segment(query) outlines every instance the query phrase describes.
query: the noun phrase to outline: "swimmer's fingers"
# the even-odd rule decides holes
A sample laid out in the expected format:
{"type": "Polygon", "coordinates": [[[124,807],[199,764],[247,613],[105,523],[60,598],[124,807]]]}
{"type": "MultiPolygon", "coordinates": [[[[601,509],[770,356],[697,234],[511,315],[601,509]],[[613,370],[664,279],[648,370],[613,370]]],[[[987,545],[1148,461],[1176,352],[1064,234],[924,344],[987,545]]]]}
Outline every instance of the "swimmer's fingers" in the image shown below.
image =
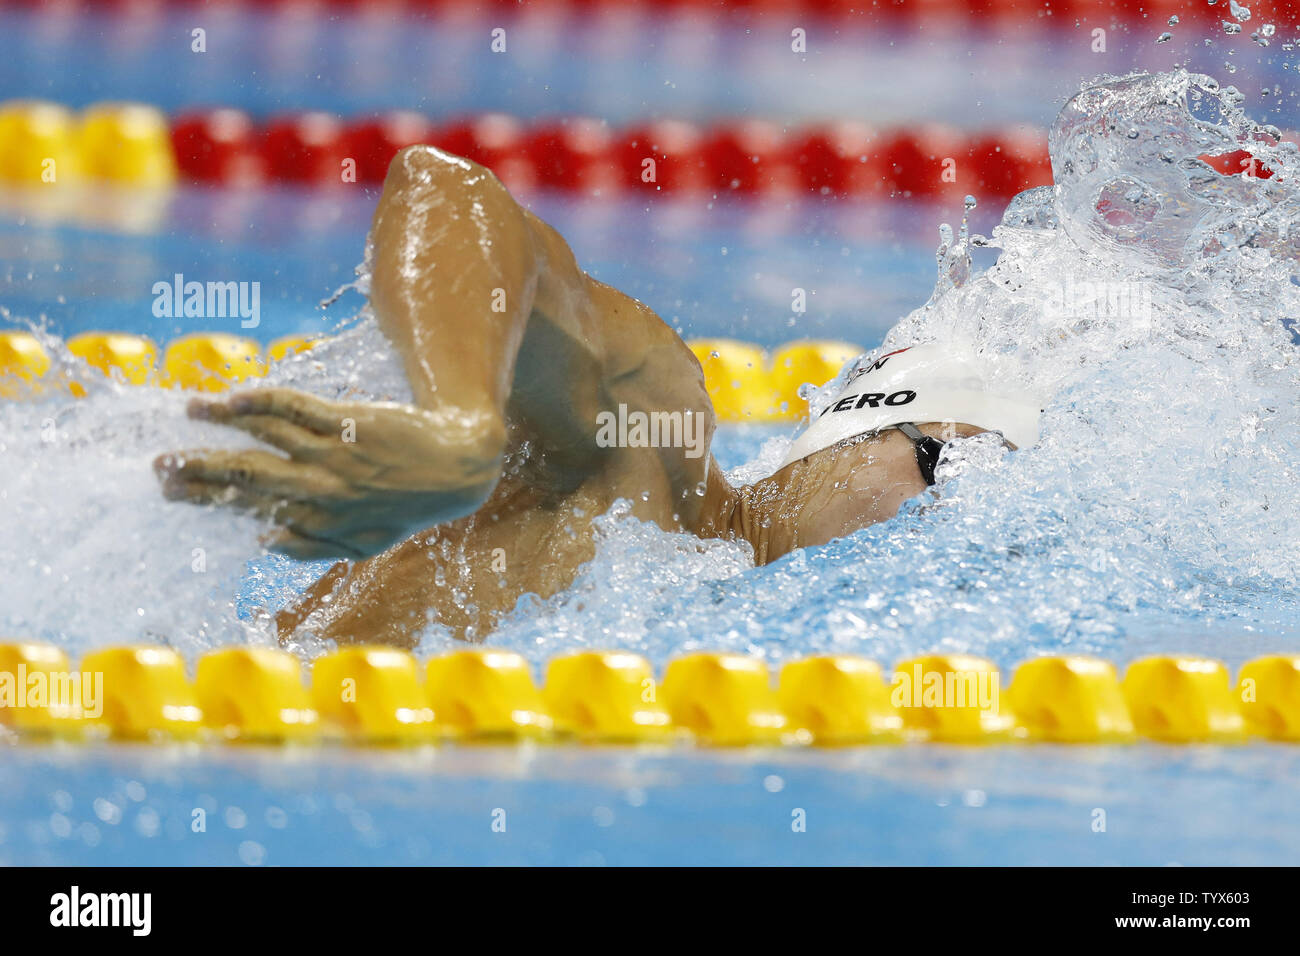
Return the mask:
{"type": "Polygon", "coordinates": [[[328,536],[339,531],[339,517],[326,508],[310,501],[295,501],[255,493],[232,486],[198,481],[174,482],[164,489],[168,497],[199,505],[209,504],[233,508],[276,523],[280,528],[262,537],[263,547],[300,560],[311,560],[323,558],[363,558],[379,549],[365,550],[352,545],[351,538],[365,539],[368,535],[351,532],[348,543],[328,536]]]}
{"type": "Polygon", "coordinates": [[[225,406],[195,400],[191,403],[190,412],[191,417],[212,421],[244,431],[259,440],[279,448],[297,460],[312,462],[321,460],[335,447],[336,439],[322,437],[303,427],[285,419],[267,415],[235,415],[225,406]]]}
{"type": "Polygon", "coordinates": [[[235,425],[235,419],[250,416],[267,416],[278,418],[322,437],[335,436],[340,433],[344,415],[340,406],[325,399],[289,388],[264,388],[237,393],[224,400],[210,401],[196,400],[191,402],[188,410],[191,417],[206,419],[235,425]]]}
{"type": "Polygon", "coordinates": [[[319,521],[321,516],[313,510],[316,506],[312,503],[260,494],[229,485],[173,479],[164,486],[164,494],[167,499],[197,505],[215,505],[252,514],[260,518],[282,525],[295,521],[306,522],[319,521]]]}
{"type": "Polygon", "coordinates": [[[263,538],[263,546],[303,560],[325,557],[363,557],[361,553],[345,544],[326,539],[319,530],[332,526],[332,516],[310,502],[297,502],[253,494],[228,486],[193,482],[174,486],[169,496],[193,504],[222,506],[235,509],[275,523],[281,527],[263,538]]]}
{"type": "MultiPolygon", "coordinates": [[[[225,488],[251,496],[299,500],[318,498],[341,498],[347,496],[349,489],[344,481],[326,469],[307,464],[296,463],[266,451],[218,451],[166,454],[155,460],[154,469],[162,482],[164,496],[172,500],[200,501],[225,488]]],[[[218,503],[236,503],[226,499],[210,498],[218,503]]]]}

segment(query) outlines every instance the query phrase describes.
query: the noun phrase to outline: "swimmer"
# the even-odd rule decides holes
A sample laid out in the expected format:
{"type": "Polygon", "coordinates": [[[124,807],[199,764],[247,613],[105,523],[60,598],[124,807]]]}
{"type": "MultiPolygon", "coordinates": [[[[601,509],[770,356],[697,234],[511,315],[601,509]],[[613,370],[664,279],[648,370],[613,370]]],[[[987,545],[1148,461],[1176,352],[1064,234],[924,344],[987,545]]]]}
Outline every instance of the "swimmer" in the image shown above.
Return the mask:
{"type": "Polygon", "coordinates": [[[154,462],[166,498],[252,511],[279,525],[267,547],[300,558],[341,558],[277,622],[282,641],[307,633],[339,642],[414,646],[429,623],[438,622],[463,639],[480,640],[527,593],[546,598],[569,586],[579,566],[594,556],[594,520],[623,498],[634,516],[670,531],[748,541],[759,565],[887,519],[930,485],[945,442],[995,429],[1014,447],[1037,441],[1037,404],[987,388],[976,359],[930,345],[879,357],[796,441],[778,472],[747,487],[731,487],[707,450],[715,422],[699,362],[681,339],[648,307],[583,273],[561,235],[519,205],[487,169],[429,146],[413,146],[400,152],[390,167],[371,230],[371,308],[403,362],[414,404],[331,401],[291,389],[265,388],[190,403],[190,416],[238,428],[278,450],[172,452],[154,462]],[[666,442],[612,441],[603,421],[623,410],[673,423],[666,442]],[[701,442],[677,442],[695,428],[701,442]]]}

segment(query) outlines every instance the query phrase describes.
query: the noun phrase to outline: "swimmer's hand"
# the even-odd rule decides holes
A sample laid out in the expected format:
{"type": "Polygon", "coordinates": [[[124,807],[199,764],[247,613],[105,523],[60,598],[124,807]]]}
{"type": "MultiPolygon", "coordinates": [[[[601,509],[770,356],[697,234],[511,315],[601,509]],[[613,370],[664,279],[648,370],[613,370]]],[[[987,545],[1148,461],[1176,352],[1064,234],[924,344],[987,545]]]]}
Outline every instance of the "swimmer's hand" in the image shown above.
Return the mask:
{"type": "Polygon", "coordinates": [[[490,494],[500,474],[505,429],[497,417],[460,409],[442,413],[394,403],[335,402],[283,387],[242,392],[222,401],[193,400],[188,407],[190,417],[233,426],[285,452],[285,456],[262,450],[200,450],[164,454],[153,463],[167,499],[230,506],[269,518],[282,527],[266,545],[296,558],[368,557],[428,527],[474,512],[490,494]]]}

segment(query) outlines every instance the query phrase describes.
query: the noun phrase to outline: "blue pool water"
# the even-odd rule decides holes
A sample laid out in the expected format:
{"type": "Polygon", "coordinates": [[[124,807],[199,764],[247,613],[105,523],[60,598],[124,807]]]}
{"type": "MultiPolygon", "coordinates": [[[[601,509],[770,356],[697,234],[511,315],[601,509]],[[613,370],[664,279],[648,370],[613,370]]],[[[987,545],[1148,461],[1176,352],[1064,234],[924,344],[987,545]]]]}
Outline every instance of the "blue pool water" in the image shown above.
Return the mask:
{"type": "MultiPolygon", "coordinates": [[[[790,203],[776,208],[699,199],[660,201],[650,206],[634,200],[575,200],[539,194],[528,198],[533,209],[566,236],[588,272],[651,305],[664,319],[690,337],[728,336],[769,346],[804,337],[837,338],[867,346],[877,343],[891,324],[927,296],[933,284],[938,223],[960,217],[961,209],[905,204],[790,203]],[[808,291],[808,310],[796,316],[791,310],[793,288],[808,291]]],[[[266,341],[292,333],[326,333],[356,312],[364,300],[350,293],[326,311],[319,304],[354,277],[379,191],[358,189],[318,192],[285,188],[235,192],[187,188],[168,198],[144,232],[93,230],[57,223],[44,227],[11,216],[0,220],[0,274],[5,290],[4,305],[15,317],[48,318],[52,332],[65,336],[92,329],[130,329],[163,342],[189,331],[228,331],[266,341]],[[153,313],[152,285],[180,273],[188,280],[224,281],[246,277],[260,282],[261,324],[242,329],[237,322],[159,318],[153,313]]],[[[980,221],[996,222],[996,211],[980,211],[980,221]]]]}
{"type": "Polygon", "coordinates": [[[575,4],[571,16],[551,16],[544,1],[512,11],[505,4],[460,2],[450,17],[414,5],[406,17],[381,9],[357,18],[311,5],[203,5],[122,19],[110,10],[58,17],[19,7],[0,9],[0,88],[6,95],[46,97],[78,107],[101,99],[139,99],[170,111],[235,104],[259,116],[309,108],[349,114],[406,107],[442,117],[494,109],[526,117],[587,114],[618,124],[657,115],[700,120],[751,114],[781,121],[848,117],[888,126],[935,120],[971,128],[1023,122],[1045,127],[1082,80],[1136,69],[1167,70],[1177,65],[1224,76],[1246,92],[1270,91],[1260,105],[1274,123],[1294,126],[1300,114],[1294,87],[1294,24],[1280,23],[1267,47],[1249,40],[1265,20],[1261,10],[1236,38],[1140,17],[1102,12],[1050,28],[1038,17],[974,29],[968,20],[928,21],[911,29],[890,18],[861,17],[825,22],[761,4],[733,10],[724,3],[666,11],[653,5],[603,4],[598,16],[575,4]],[[508,53],[493,54],[488,39],[493,28],[506,29],[508,53]],[[789,42],[793,25],[806,29],[807,53],[795,54],[789,42]],[[200,26],[207,32],[207,53],[192,52],[189,33],[200,26]],[[1101,45],[1092,32],[1106,31],[1101,45]]]}
{"type": "Polygon", "coordinates": [[[119,745],[95,749],[23,747],[0,751],[0,864],[285,865],[358,864],[740,865],[809,864],[872,865],[1294,865],[1300,862],[1300,835],[1295,817],[1300,756],[1293,747],[1203,748],[887,748],[808,752],[710,752],[491,748],[404,752],[289,753],[237,748],[209,751],[119,745]],[[504,810],[505,832],[492,829],[504,810]]]}
{"type": "MultiPolygon", "coordinates": [[[[758,653],[775,663],[817,650],[862,653],[888,663],[931,648],[979,652],[1006,668],[1039,653],[1086,652],[1123,662],[1155,651],[1204,653],[1229,662],[1300,648],[1300,430],[1295,342],[1284,324],[1300,318],[1294,240],[1273,227],[1296,211],[1294,189],[1213,183],[1195,196],[1144,153],[1158,122],[1143,114],[1128,137],[1063,146],[1102,157],[1102,174],[1130,184],[1114,202],[1153,228],[1122,233],[1075,200],[1106,184],[1083,177],[1054,202],[1026,196],[1000,236],[1003,260],[967,281],[955,249],[944,262],[956,280],[932,309],[910,315],[933,291],[938,226],[960,211],[902,203],[575,202],[541,194],[527,199],[567,237],[590,272],[647,302],[686,337],[727,335],[769,346],[808,336],[877,344],[963,336],[993,355],[1025,354],[1025,381],[1047,392],[1042,446],[1005,459],[970,450],[945,487],[943,507],[911,507],[897,520],[757,570],[737,545],[708,545],[611,518],[595,559],[567,594],[519,611],[492,639],[534,661],[581,646],[634,647],[656,662],[698,646],[758,653]],[[1052,283],[1119,278],[1154,289],[1151,315],[1042,317],[1052,283]],[[1140,178],[1199,213],[1192,225],[1143,202],[1140,178]],[[809,312],[791,313],[791,289],[809,290],[809,312]]],[[[1196,864],[1300,863],[1300,753],[1260,743],[1238,748],[884,748],[801,752],[452,747],[410,752],[18,744],[0,747],[0,863],[979,863],[1196,864]]],[[[913,115],[973,122],[1049,121],[1092,61],[1074,44],[1020,55],[1019,67],[1052,80],[1027,84],[1011,70],[974,70],[966,99],[931,73],[941,54],[1000,64],[1008,54],[999,43],[833,35],[817,68],[771,68],[729,32],[734,83],[689,44],[691,32],[640,33],[574,67],[571,48],[499,73],[473,57],[448,64],[430,55],[431,34],[404,33],[402,52],[357,72],[364,34],[328,25],[206,61],[197,69],[159,70],[179,20],[148,29],[76,31],[7,10],[0,36],[0,89],[78,103],[134,95],[174,109],[214,99],[265,114],[285,107],[574,110],[623,119],[646,114],[858,115],[882,123],[913,115]],[[395,84],[392,70],[436,61],[426,83],[395,84]],[[353,72],[321,75],[320,64],[344,60],[353,72]],[[881,95],[892,77],[910,96],[881,95]],[[614,70],[632,56],[646,69],[614,70]]],[[[214,645],[266,638],[250,626],[257,606],[283,603],[316,569],[259,554],[255,522],[161,502],[147,464],[157,452],[215,437],[180,416],[181,397],[101,389],[79,404],[61,396],[0,408],[0,438],[14,467],[0,473],[0,625],[7,634],[56,641],[76,653],[100,643],[162,639],[193,657],[214,645]],[[190,574],[192,546],[205,547],[211,578],[190,574]]],[[[56,338],[92,328],[131,329],[165,340],[195,329],[275,336],[334,330],[363,304],[353,291],[323,311],[318,304],[354,276],[375,194],[180,191],[125,222],[37,218],[7,204],[0,215],[0,305],[5,323],[38,324],[56,338]],[[151,287],[177,273],[200,280],[261,282],[261,324],[156,318],[151,287]]],[[[723,467],[751,480],[776,461],[790,428],[724,427],[714,449],[723,467]]],[[[1286,125],[1295,93],[1259,95],[1294,69],[1277,45],[1233,64],[1261,115],[1286,125]]],[[[1228,55],[1185,40],[1159,49],[1123,30],[1097,71],[1199,58],[1219,69],[1228,55]]],[[[387,375],[365,339],[345,339],[331,370],[364,390],[387,375]]],[[[970,225],[987,236],[1004,212],[983,202],[970,225]]],[[[212,35],[246,37],[238,16],[212,35]]],[[[446,641],[431,632],[419,652],[434,654],[446,641]]],[[[975,250],[976,270],[992,266],[994,253],[975,250]]]]}

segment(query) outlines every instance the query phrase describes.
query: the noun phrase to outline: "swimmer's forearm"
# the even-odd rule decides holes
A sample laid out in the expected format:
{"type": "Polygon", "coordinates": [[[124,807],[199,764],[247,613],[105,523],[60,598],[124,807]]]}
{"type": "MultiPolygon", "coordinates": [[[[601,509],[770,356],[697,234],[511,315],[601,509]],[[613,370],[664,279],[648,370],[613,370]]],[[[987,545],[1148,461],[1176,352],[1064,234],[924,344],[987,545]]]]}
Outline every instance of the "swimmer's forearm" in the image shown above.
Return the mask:
{"type": "MultiPolygon", "coordinates": [[[[608,369],[604,352],[607,303],[594,301],[598,285],[583,273],[561,235],[517,204],[500,182],[483,167],[428,147],[413,147],[400,153],[391,166],[372,231],[371,303],[379,323],[403,357],[417,403],[433,411],[484,424],[485,434],[502,442],[488,452],[504,451],[506,417],[523,418],[538,443],[550,450],[553,464],[575,474],[597,467],[601,456],[591,439],[608,369]]],[[[483,464],[482,449],[464,449],[470,467],[483,464]]]]}
{"type": "Polygon", "coordinates": [[[371,303],[380,326],[401,354],[417,404],[427,408],[461,407],[472,413],[494,412],[503,419],[519,346],[532,304],[540,263],[523,212],[486,170],[434,149],[418,148],[403,151],[392,163],[372,227],[371,303]]]}

